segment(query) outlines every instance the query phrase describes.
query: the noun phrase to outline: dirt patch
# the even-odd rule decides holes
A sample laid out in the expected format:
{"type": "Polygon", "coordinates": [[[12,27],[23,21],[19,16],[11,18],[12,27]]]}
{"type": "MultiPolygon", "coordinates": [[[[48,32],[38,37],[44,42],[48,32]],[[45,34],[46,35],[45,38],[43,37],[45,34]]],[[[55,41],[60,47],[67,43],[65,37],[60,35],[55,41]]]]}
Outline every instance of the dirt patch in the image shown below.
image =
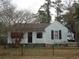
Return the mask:
{"type": "Polygon", "coordinates": [[[0,56],[0,59],[79,59],[79,57],[75,56],[71,57],[66,57],[68,56],[65,57],[61,56],[63,57],[57,56],[0,56]]]}

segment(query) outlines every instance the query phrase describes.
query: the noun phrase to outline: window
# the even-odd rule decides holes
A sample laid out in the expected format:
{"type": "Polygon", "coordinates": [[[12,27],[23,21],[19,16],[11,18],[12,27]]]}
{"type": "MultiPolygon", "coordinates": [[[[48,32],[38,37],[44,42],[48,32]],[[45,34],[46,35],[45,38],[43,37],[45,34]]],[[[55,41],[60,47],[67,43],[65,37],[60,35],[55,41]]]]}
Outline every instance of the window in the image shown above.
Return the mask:
{"type": "Polygon", "coordinates": [[[54,35],[55,39],[59,39],[59,34],[58,33],[60,32],[56,31],[55,31],[54,35]]]}
{"type": "Polygon", "coordinates": [[[42,38],[42,32],[38,32],[37,34],[37,38],[42,38]]]}
{"type": "Polygon", "coordinates": [[[51,39],[54,39],[54,31],[52,29],[51,34],[51,39]]]}
{"type": "Polygon", "coordinates": [[[62,39],[62,35],[61,30],[57,30],[53,31],[52,29],[51,34],[51,39],[62,39]]]}
{"type": "Polygon", "coordinates": [[[23,32],[11,32],[11,38],[23,38],[23,32]]]}

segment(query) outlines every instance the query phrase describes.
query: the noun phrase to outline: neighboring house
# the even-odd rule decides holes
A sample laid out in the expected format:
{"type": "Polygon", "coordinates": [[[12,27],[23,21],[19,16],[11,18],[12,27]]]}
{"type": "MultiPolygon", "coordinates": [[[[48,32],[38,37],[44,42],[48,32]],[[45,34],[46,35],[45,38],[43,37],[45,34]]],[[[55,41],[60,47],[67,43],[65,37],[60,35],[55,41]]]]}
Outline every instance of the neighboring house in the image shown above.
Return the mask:
{"type": "Polygon", "coordinates": [[[21,41],[20,43],[23,44],[30,44],[28,43],[37,44],[61,44],[68,43],[67,37],[68,33],[68,29],[57,21],[55,21],[52,23],[47,24],[49,23],[43,23],[29,24],[24,24],[26,25],[22,24],[19,24],[12,27],[12,31],[11,29],[8,33],[8,41],[7,39],[8,43],[12,44],[10,43],[15,42],[15,38],[14,37],[18,38],[20,35],[21,41]],[[21,32],[20,34],[16,34],[20,32],[21,32]]]}

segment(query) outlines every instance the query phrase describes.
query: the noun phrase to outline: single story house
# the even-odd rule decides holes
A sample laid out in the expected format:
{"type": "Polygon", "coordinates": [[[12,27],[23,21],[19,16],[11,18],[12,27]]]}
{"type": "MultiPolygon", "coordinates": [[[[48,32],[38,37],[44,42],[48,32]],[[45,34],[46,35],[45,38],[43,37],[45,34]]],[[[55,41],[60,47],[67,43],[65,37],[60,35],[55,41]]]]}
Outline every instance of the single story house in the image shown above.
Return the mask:
{"type": "Polygon", "coordinates": [[[68,33],[68,31],[67,27],[66,27],[57,21],[52,22],[54,23],[41,23],[29,24],[31,23],[27,24],[18,24],[14,25],[10,31],[8,33],[8,38],[7,43],[11,44],[12,43],[16,43],[14,42],[19,41],[21,45],[22,44],[61,44],[68,43],[67,37],[68,33]]]}

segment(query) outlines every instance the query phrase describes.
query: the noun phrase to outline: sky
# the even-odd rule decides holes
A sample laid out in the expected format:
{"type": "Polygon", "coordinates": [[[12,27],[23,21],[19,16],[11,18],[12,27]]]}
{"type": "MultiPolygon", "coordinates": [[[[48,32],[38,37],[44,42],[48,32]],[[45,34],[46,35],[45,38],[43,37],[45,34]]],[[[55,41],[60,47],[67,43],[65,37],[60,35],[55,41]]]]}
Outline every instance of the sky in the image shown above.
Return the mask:
{"type": "Polygon", "coordinates": [[[26,9],[31,11],[35,13],[37,13],[37,12],[40,7],[40,6],[44,4],[45,0],[12,0],[12,4],[14,4],[17,8],[19,10],[25,10],[26,9]]]}
{"type": "MultiPolygon", "coordinates": [[[[17,10],[25,10],[25,9],[28,10],[34,13],[35,15],[38,11],[41,6],[42,5],[45,3],[45,0],[12,0],[12,4],[17,7],[17,10]]],[[[55,14],[55,9],[53,9],[54,11],[51,12],[51,14],[55,14]]],[[[55,15],[52,16],[52,19],[55,19],[55,15]]],[[[52,10],[52,9],[51,10],[52,10]]]]}
{"type": "MultiPolygon", "coordinates": [[[[17,8],[19,10],[25,10],[26,9],[31,11],[35,13],[37,13],[37,12],[40,7],[40,6],[44,4],[45,0],[12,0],[12,4],[14,4],[17,8]]],[[[64,1],[75,1],[73,0],[61,0],[64,1]]]]}
{"type": "MultiPolygon", "coordinates": [[[[34,13],[35,14],[36,14],[41,6],[42,5],[45,3],[45,0],[12,0],[12,4],[17,7],[17,10],[25,10],[25,9],[30,11],[34,13]]],[[[52,19],[56,19],[55,18],[56,13],[54,8],[50,10],[52,15],[53,13],[54,15],[53,14],[52,19]]],[[[71,0],[69,1],[73,1],[75,0],[71,0]]],[[[62,0],[64,1],[66,1],[64,0],[62,0]]],[[[69,0],[66,0],[67,1],[69,0]]]]}

